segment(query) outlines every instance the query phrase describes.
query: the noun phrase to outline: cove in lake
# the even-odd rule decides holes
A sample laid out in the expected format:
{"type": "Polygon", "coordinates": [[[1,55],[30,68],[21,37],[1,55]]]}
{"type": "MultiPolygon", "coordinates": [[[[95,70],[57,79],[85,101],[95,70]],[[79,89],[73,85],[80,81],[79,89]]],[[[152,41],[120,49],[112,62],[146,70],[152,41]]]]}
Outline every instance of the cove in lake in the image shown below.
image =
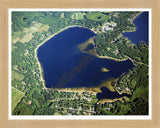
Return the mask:
{"type": "Polygon", "coordinates": [[[148,43],[149,33],[149,12],[144,12],[142,13],[138,16],[135,18],[133,22],[136,28],[136,31],[132,32],[127,32],[123,33],[123,36],[126,37],[131,40],[131,42],[135,44],[139,44],[140,41],[144,41],[144,42],[148,43]]]}
{"type": "Polygon", "coordinates": [[[41,63],[43,70],[43,77],[45,81],[45,86],[48,88],[56,88],[60,87],[65,88],[91,87],[95,87],[99,85],[104,81],[111,78],[115,78],[119,77],[122,73],[126,72],[133,67],[133,63],[129,60],[123,61],[117,61],[109,59],[104,59],[82,52],[78,49],[78,45],[86,41],[90,38],[97,35],[93,32],[88,29],[79,27],[71,27],[61,32],[50,39],[45,43],[38,48],[37,53],[40,64],[41,63]],[[100,69],[105,68],[109,70],[108,72],[102,72],[100,69]],[[79,72],[78,70],[79,67],[79,72]],[[56,85],[61,85],[59,86],[56,85]]]}
{"type": "Polygon", "coordinates": [[[113,92],[111,91],[107,88],[106,87],[102,87],[101,89],[102,93],[97,93],[97,97],[100,101],[100,99],[106,99],[104,98],[111,99],[120,98],[126,96],[126,97],[130,97],[132,95],[125,93],[119,94],[117,91],[113,92]]]}

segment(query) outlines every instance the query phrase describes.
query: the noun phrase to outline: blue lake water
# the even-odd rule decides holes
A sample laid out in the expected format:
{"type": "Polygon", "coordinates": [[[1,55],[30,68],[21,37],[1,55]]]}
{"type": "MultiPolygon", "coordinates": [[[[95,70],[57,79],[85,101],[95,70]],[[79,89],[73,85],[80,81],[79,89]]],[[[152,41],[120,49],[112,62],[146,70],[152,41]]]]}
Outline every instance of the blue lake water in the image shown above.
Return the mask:
{"type": "Polygon", "coordinates": [[[85,28],[77,27],[71,27],[61,32],[49,40],[40,47],[39,48],[37,52],[38,56],[38,58],[42,66],[43,70],[43,75],[45,82],[46,87],[49,88],[60,88],[87,87],[94,87],[99,85],[104,81],[110,78],[115,78],[119,77],[122,73],[126,72],[133,67],[133,63],[129,60],[124,61],[120,62],[108,59],[102,59],[86,53],[82,52],[78,49],[78,45],[82,43],[92,37],[95,36],[95,33],[85,28]],[[110,71],[108,72],[103,72],[101,71],[102,67],[106,68],[110,71]]]}
{"type": "Polygon", "coordinates": [[[101,93],[97,93],[97,97],[100,101],[100,99],[105,99],[106,98],[111,99],[120,98],[124,96],[129,97],[132,95],[125,93],[119,94],[117,91],[113,92],[108,89],[109,88],[103,87],[101,89],[102,92],[101,93]]]}
{"type": "Polygon", "coordinates": [[[138,16],[136,18],[133,22],[136,28],[136,31],[134,32],[127,32],[123,33],[124,38],[125,37],[129,37],[127,38],[130,39],[132,43],[137,44],[141,41],[143,41],[147,43],[148,43],[149,37],[149,12],[144,12],[142,13],[138,16]]]}

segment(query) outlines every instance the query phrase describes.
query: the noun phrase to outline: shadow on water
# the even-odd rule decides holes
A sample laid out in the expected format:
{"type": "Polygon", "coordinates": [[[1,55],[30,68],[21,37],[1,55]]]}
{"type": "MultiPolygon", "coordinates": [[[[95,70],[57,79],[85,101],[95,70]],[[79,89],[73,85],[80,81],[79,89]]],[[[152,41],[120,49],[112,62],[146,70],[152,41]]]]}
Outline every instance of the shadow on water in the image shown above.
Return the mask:
{"type": "Polygon", "coordinates": [[[131,95],[126,93],[119,94],[117,91],[113,92],[108,89],[109,88],[103,87],[101,89],[102,93],[97,93],[97,96],[98,100],[108,98],[106,99],[111,99],[120,98],[124,96],[129,97],[131,97],[131,95]]]}

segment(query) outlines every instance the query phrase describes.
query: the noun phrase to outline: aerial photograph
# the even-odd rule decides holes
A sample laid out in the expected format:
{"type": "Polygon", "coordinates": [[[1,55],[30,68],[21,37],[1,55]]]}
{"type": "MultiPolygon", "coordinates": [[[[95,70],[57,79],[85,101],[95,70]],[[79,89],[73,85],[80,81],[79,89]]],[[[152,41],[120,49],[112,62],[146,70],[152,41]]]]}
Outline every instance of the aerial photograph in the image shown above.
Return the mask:
{"type": "Polygon", "coordinates": [[[131,11],[89,10],[69,10],[40,11],[11,11],[10,28],[11,26],[11,69],[11,86],[10,84],[11,94],[10,110],[12,116],[27,115],[33,116],[34,115],[71,116],[80,115],[78,116],[88,115],[92,116],[101,115],[112,115],[116,116],[121,115],[126,115],[130,116],[135,115],[149,115],[149,46],[149,11],[131,11]]]}

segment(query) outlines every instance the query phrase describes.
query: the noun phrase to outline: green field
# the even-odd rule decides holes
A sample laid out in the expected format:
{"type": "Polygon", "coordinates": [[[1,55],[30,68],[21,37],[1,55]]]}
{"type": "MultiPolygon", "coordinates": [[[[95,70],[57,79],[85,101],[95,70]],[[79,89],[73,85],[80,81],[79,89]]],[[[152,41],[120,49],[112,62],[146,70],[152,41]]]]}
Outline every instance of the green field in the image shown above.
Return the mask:
{"type": "Polygon", "coordinates": [[[13,40],[17,38],[21,38],[25,36],[27,34],[25,32],[19,31],[18,32],[14,32],[14,35],[13,33],[12,38],[13,40]]]}
{"type": "Polygon", "coordinates": [[[33,35],[30,33],[26,34],[20,41],[23,43],[28,42],[33,38],[33,35]]]}
{"type": "Polygon", "coordinates": [[[17,71],[18,71],[18,65],[16,65],[12,68],[17,71]]]}
{"type": "Polygon", "coordinates": [[[14,88],[12,88],[12,113],[14,109],[20,101],[21,99],[24,95],[25,94],[19,91],[14,88]]]}
{"type": "Polygon", "coordinates": [[[20,81],[24,79],[25,76],[21,74],[14,70],[12,70],[12,80],[15,79],[20,81]]]}
{"type": "Polygon", "coordinates": [[[45,25],[41,26],[38,30],[38,32],[48,31],[49,27],[49,25],[45,25]]]}
{"type": "Polygon", "coordinates": [[[84,14],[79,12],[77,12],[76,15],[76,19],[79,20],[83,19],[84,18],[84,14]]]}
{"type": "Polygon", "coordinates": [[[87,14],[87,19],[89,19],[97,21],[103,21],[109,19],[111,17],[108,15],[103,14],[100,12],[91,12],[87,14]]]}
{"type": "Polygon", "coordinates": [[[12,36],[12,43],[14,44],[26,35],[26,33],[24,32],[18,31],[20,32],[15,32],[12,36]]]}
{"type": "Polygon", "coordinates": [[[39,32],[48,31],[49,27],[49,25],[44,25],[40,23],[36,22],[33,26],[28,28],[24,28],[24,30],[22,31],[14,32],[14,34],[12,36],[12,43],[14,44],[18,41],[23,42],[21,43],[29,42],[33,37],[33,33],[39,32]]]}

